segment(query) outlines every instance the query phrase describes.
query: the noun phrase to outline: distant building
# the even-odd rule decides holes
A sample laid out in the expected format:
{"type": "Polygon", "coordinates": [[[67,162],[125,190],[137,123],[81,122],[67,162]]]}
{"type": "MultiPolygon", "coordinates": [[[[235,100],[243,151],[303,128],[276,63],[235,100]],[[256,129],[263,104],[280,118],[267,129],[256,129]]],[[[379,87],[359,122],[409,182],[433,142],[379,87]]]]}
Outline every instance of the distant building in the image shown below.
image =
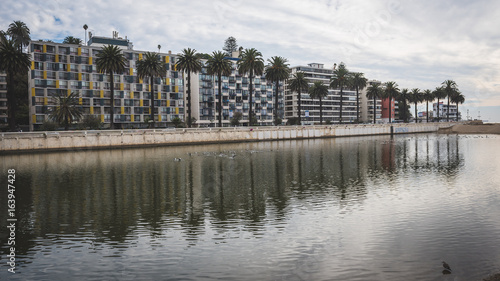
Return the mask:
{"type": "MultiPolygon", "coordinates": [[[[442,102],[439,102],[439,107],[437,103],[433,103],[433,111],[432,113],[435,118],[439,118],[441,120],[447,120],[448,110],[448,104],[444,102],[440,101],[442,102]]],[[[457,111],[457,106],[454,104],[450,104],[449,109],[449,120],[452,121],[456,121],[457,119],[457,114],[458,116],[458,120],[461,120],[461,113],[457,111]]]]}
{"type": "MultiPolygon", "coordinates": [[[[53,96],[63,94],[76,93],[79,98],[79,103],[85,115],[92,115],[98,117],[105,124],[109,124],[111,110],[114,110],[114,120],[116,128],[137,128],[146,127],[150,116],[150,100],[151,94],[149,82],[138,78],[137,74],[136,63],[142,59],[144,51],[132,50],[132,44],[126,39],[121,39],[115,33],[113,38],[99,37],[90,37],[88,46],[65,44],[37,41],[30,41],[29,50],[32,60],[31,69],[29,73],[30,119],[30,130],[40,128],[44,122],[48,120],[48,115],[54,105],[53,96]],[[95,63],[96,55],[100,52],[102,45],[112,44],[121,47],[126,60],[125,72],[114,74],[115,104],[111,107],[110,100],[111,96],[110,87],[111,83],[109,75],[98,73],[95,63]]],[[[184,121],[184,91],[183,74],[175,68],[176,55],[170,52],[158,54],[167,67],[164,79],[155,78],[154,90],[155,98],[155,110],[154,115],[157,126],[164,127],[171,124],[172,119],[177,117],[184,121]]],[[[0,77],[0,89],[4,83],[0,77]]]]}

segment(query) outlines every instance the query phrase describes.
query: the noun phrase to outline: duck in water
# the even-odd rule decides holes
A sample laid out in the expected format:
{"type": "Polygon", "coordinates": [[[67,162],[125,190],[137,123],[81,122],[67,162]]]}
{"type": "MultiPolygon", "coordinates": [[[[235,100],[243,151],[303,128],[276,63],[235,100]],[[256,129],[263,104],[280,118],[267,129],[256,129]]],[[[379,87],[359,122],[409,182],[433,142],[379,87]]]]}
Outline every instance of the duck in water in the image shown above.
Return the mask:
{"type": "Polygon", "coordinates": [[[452,271],[450,266],[444,261],[442,261],[442,266],[443,264],[444,270],[441,272],[444,274],[451,274],[451,270],[452,271]]]}

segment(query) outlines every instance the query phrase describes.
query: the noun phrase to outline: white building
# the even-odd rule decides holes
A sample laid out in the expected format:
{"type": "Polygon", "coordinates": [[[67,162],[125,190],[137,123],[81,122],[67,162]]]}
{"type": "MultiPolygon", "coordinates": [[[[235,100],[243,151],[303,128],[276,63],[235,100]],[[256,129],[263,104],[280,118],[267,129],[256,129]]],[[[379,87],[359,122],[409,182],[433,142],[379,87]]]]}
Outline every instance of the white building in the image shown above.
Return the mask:
{"type": "MultiPolygon", "coordinates": [[[[437,104],[438,103],[433,103],[433,109],[432,116],[439,119],[440,120],[447,120],[448,110],[448,105],[446,101],[440,101],[439,104],[439,108],[437,104]]],[[[452,121],[457,121],[457,114],[458,116],[458,120],[461,120],[461,116],[460,112],[457,111],[457,105],[455,104],[451,104],[450,102],[449,111],[449,120],[452,121]]]]}

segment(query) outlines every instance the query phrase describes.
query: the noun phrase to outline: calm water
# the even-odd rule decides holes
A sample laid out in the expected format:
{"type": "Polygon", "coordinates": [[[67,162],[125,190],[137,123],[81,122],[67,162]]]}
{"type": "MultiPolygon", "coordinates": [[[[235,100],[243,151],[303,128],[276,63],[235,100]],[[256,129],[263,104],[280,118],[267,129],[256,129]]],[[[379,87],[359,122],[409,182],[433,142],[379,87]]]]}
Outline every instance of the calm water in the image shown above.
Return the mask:
{"type": "Polygon", "coordinates": [[[154,148],[89,152],[73,152],[0,157],[3,183],[0,193],[1,260],[0,279],[29,280],[364,280],[479,280],[500,270],[500,136],[482,136],[408,135],[403,136],[330,139],[205,146],[154,148]],[[6,173],[9,168],[16,168],[16,214],[19,220],[16,235],[17,274],[8,273],[6,236],[7,210],[6,173]],[[453,274],[443,276],[441,263],[444,259],[452,266],[453,274]]]}

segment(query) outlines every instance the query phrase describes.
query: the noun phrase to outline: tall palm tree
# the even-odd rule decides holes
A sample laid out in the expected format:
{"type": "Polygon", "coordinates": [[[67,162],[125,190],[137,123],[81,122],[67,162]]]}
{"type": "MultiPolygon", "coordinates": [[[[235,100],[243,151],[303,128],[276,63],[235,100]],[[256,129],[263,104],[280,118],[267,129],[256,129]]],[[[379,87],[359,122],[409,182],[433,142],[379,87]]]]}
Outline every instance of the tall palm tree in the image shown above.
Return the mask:
{"type": "Polygon", "coordinates": [[[453,96],[452,101],[452,102],[456,103],[457,109],[456,120],[458,123],[459,119],[459,114],[458,107],[459,103],[462,104],[465,102],[465,98],[463,94],[460,92],[458,92],[453,96]]]}
{"type": "Polygon", "coordinates": [[[25,72],[29,69],[30,65],[30,56],[21,52],[18,48],[17,43],[13,40],[6,40],[0,40],[0,71],[7,73],[7,93],[8,115],[8,120],[9,126],[11,131],[14,131],[17,127],[15,118],[17,109],[17,105],[15,93],[15,81],[14,77],[16,74],[25,72]]]}
{"type": "Polygon", "coordinates": [[[54,102],[55,106],[50,113],[50,117],[60,125],[63,125],[65,130],[68,130],[70,123],[71,125],[74,121],[78,121],[83,115],[82,107],[79,104],[79,100],[77,95],[73,91],[72,93],[68,96],[61,94],[54,97],[54,102]]]}
{"type": "Polygon", "coordinates": [[[350,73],[346,67],[344,63],[340,63],[340,65],[333,71],[333,75],[330,81],[330,87],[333,89],[340,89],[340,118],[339,123],[342,124],[343,112],[343,91],[344,87],[348,86],[350,81],[350,73]]]}
{"type": "Polygon", "coordinates": [[[222,101],[222,76],[230,76],[232,71],[231,66],[231,62],[226,58],[226,54],[221,51],[214,51],[210,57],[207,62],[207,69],[209,75],[217,75],[218,81],[218,102],[217,107],[218,109],[219,127],[222,127],[222,108],[223,110],[222,101]]]}
{"type": "Polygon", "coordinates": [[[428,108],[429,102],[432,102],[435,98],[434,94],[433,93],[430,89],[426,89],[423,93],[423,99],[426,103],[426,121],[428,124],[429,120],[429,112],[428,108]]]}
{"type": "Polygon", "coordinates": [[[253,48],[243,50],[240,54],[240,59],[238,62],[238,71],[240,75],[248,74],[250,86],[249,97],[249,125],[252,125],[253,119],[253,79],[255,75],[262,76],[264,69],[264,63],[261,52],[260,52],[253,48]]]}
{"type": "Polygon", "coordinates": [[[448,101],[447,106],[448,104],[447,113],[447,122],[449,122],[450,100],[458,91],[458,87],[455,81],[451,80],[446,80],[440,85],[442,85],[445,97],[447,97],[448,101]]]}
{"type": "Polygon", "coordinates": [[[28,46],[29,43],[31,39],[30,36],[30,31],[26,24],[24,22],[20,21],[14,21],[14,22],[10,24],[6,34],[10,35],[12,40],[14,40],[14,41],[17,46],[19,51],[22,51],[22,47],[24,46],[28,46]]]}
{"type": "Polygon", "coordinates": [[[86,46],[87,44],[87,39],[86,35],[87,37],[87,32],[88,26],[89,25],[85,24],[84,23],[83,28],[85,30],[84,34],[85,32],[84,37],[85,35],[85,42],[84,42],[86,46]]]}
{"type": "Polygon", "coordinates": [[[301,123],[301,92],[304,91],[308,91],[309,87],[309,83],[308,79],[305,78],[305,73],[300,71],[293,74],[291,79],[288,82],[288,86],[292,92],[293,91],[294,91],[298,93],[298,120],[299,126],[301,123]]]}
{"type": "Polygon", "coordinates": [[[407,123],[409,121],[408,114],[408,109],[407,102],[410,101],[410,93],[408,89],[406,88],[403,89],[402,88],[398,97],[398,101],[401,102],[402,108],[402,110],[400,110],[400,119],[403,119],[403,122],[407,123]]]}
{"type": "Polygon", "coordinates": [[[82,44],[82,40],[78,38],[72,36],[69,36],[65,37],[62,43],[65,44],[73,44],[80,45],[82,44]]]}
{"type": "Polygon", "coordinates": [[[365,78],[363,73],[356,72],[351,74],[351,81],[350,85],[355,88],[356,92],[357,102],[356,104],[357,112],[356,122],[359,123],[359,97],[359,90],[361,90],[366,87],[367,83],[367,79],[365,78]]]}
{"type": "Polygon", "coordinates": [[[413,89],[412,89],[410,98],[411,102],[413,102],[415,106],[415,123],[418,123],[418,118],[417,105],[418,103],[423,101],[423,95],[420,90],[421,89],[415,88],[413,89]]]}
{"type": "Polygon", "coordinates": [[[378,98],[382,98],[383,92],[382,88],[380,87],[380,83],[375,83],[368,87],[366,95],[368,99],[372,98],[373,100],[373,124],[376,124],[376,99],[378,98]]]}
{"type": "Polygon", "coordinates": [[[114,129],[114,74],[121,74],[125,71],[126,59],[118,46],[107,45],[102,47],[100,52],[97,54],[95,64],[96,62],[97,71],[101,73],[109,74],[110,78],[111,101],[110,120],[110,129],[114,129]]]}
{"type": "Polygon", "coordinates": [[[436,87],[434,91],[433,92],[434,97],[437,99],[437,114],[436,112],[438,122],[439,122],[441,117],[440,114],[440,99],[444,98],[445,96],[445,92],[444,92],[442,87],[436,87]]]}
{"type": "Polygon", "coordinates": [[[154,52],[146,52],[142,60],[138,61],[136,65],[138,77],[141,79],[150,78],[150,106],[151,110],[150,115],[150,119],[152,123],[152,127],[155,128],[155,105],[154,82],[154,77],[164,77],[166,73],[166,69],[165,65],[161,60],[159,54],[154,52]]]}
{"type": "Polygon", "coordinates": [[[190,79],[191,77],[191,73],[195,74],[201,71],[202,67],[201,62],[198,57],[195,49],[188,48],[184,49],[182,53],[177,60],[177,70],[187,73],[187,100],[188,118],[187,122],[188,128],[191,128],[192,123],[191,100],[191,83],[190,79]]]}
{"type": "Polygon", "coordinates": [[[391,123],[392,107],[392,100],[396,98],[398,98],[397,97],[399,93],[399,89],[397,83],[393,81],[388,81],[390,82],[386,82],[386,86],[384,92],[384,98],[387,98],[389,101],[389,123],[391,123]]]}
{"type": "Polygon", "coordinates": [[[321,126],[323,121],[322,104],[322,99],[328,95],[328,86],[324,84],[320,81],[316,81],[309,89],[309,94],[312,100],[313,99],[319,99],[320,105],[320,124],[321,126]]]}
{"type": "Polygon", "coordinates": [[[275,82],[275,107],[274,111],[275,121],[275,125],[278,125],[278,121],[279,117],[278,112],[278,101],[279,85],[280,81],[285,80],[289,77],[290,70],[288,62],[285,58],[278,56],[274,56],[270,59],[268,59],[268,64],[265,70],[265,76],[268,81],[275,82]]]}

